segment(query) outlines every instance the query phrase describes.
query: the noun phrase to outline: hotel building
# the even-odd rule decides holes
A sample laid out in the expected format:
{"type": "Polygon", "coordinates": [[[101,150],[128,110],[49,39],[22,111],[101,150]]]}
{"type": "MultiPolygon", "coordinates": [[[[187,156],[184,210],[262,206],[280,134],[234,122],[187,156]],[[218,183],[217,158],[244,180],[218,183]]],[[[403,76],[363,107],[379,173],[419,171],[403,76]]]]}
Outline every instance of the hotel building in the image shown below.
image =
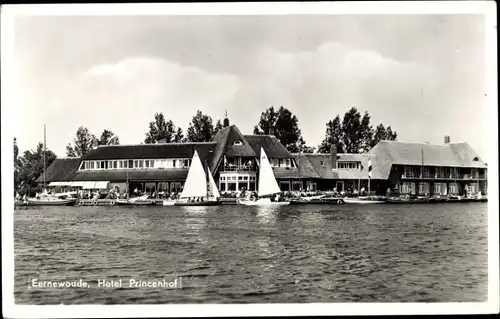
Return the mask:
{"type": "MultiPolygon", "coordinates": [[[[198,143],[171,143],[101,146],[94,149],[80,158],[58,158],[47,168],[46,179],[48,187],[95,189],[114,189],[131,192],[136,189],[147,192],[180,191],[184,184],[194,151],[197,151],[206,169],[212,173],[221,193],[243,189],[258,190],[258,161],[261,147],[265,150],[282,191],[305,190],[329,190],[370,189],[373,193],[385,195],[388,188],[392,193],[440,195],[474,193],[480,190],[485,194],[487,190],[487,166],[467,143],[450,143],[449,137],[445,137],[445,143],[441,145],[392,141],[381,141],[366,154],[353,154],[337,153],[333,146],[328,154],[291,154],[270,131],[268,135],[243,135],[235,125],[231,125],[226,117],[223,128],[217,133],[212,142],[198,143]],[[371,177],[367,177],[369,160],[372,166],[371,177]]],[[[38,182],[43,183],[43,176],[39,176],[38,182]]]]}

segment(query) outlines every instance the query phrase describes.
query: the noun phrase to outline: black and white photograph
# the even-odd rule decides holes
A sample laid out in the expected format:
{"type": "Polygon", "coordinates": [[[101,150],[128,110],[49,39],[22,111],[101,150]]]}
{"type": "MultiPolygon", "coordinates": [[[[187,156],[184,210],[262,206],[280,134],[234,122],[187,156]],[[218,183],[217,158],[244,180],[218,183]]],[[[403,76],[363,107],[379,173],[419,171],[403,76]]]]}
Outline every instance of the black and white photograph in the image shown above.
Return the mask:
{"type": "Polygon", "coordinates": [[[3,316],[13,318],[288,315],[433,314],[490,313],[499,312],[498,259],[498,123],[496,3],[492,1],[338,2],[2,5],[2,256],[3,316]]]}

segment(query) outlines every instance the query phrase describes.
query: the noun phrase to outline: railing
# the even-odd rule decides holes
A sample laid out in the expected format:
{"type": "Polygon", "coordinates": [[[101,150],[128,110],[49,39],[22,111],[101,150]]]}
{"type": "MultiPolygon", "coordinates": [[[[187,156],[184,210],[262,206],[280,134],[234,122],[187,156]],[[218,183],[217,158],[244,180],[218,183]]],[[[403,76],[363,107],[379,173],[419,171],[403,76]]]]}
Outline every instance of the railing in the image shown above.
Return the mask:
{"type": "Polygon", "coordinates": [[[249,171],[256,171],[256,169],[254,166],[240,165],[227,165],[223,167],[223,171],[228,172],[249,171]]]}

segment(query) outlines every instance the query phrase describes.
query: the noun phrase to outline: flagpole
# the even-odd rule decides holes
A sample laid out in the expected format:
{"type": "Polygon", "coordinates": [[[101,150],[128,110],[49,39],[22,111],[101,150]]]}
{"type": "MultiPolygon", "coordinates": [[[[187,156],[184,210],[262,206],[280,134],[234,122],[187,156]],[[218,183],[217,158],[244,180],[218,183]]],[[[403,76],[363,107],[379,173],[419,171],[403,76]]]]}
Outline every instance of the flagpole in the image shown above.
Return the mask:
{"type": "Polygon", "coordinates": [[[43,156],[44,172],[43,176],[44,186],[44,191],[46,188],[46,126],[44,123],[44,145],[43,156]]]}

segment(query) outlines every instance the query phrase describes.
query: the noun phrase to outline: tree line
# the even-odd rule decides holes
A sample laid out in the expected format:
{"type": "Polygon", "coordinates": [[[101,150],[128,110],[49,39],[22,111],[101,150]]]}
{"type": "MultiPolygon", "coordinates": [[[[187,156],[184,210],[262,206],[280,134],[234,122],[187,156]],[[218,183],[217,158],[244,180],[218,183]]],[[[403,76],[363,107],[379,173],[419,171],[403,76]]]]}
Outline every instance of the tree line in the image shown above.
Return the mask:
{"type": "MultiPolygon", "coordinates": [[[[254,126],[253,133],[258,135],[269,134],[272,127],[274,136],[292,153],[312,153],[316,152],[325,153],[329,152],[332,145],[336,145],[338,153],[360,153],[367,152],[381,140],[397,140],[397,133],[389,126],[385,127],[382,123],[373,128],[370,122],[371,116],[366,110],[363,115],[354,107],[346,112],[342,120],[339,115],[326,123],[325,137],[319,146],[307,145],[300,130],[298,118],[289,110],[281,105],[278,109],[272,106],[261,113],[258,124],[254,126]]],[[[153,120],[149,124],[144,140],[144,144],[161,143],[206,142],[211,141],[223,126],[220,119],[215,122],[210,116],[198,110],[189,124],[185,135],[181,127],[177,127],[171,119],[166,119],[162,112],[155,114],[153,120]]],[[[16,141],[14,138],[14,185],[21,195],[25,193],[37,190],[36,180],[43,172],[43,143],[39,143],[34,150],[27,150],[20,157],[16,141]]],[[[66,147],[66,155],[70,157],[81,157],[96,147],[102,145],[119,145],[120,141],[118,136],[110,130],[105,129],[100,136],[95,135],[83,126],[78,128],[72,143],[68,143],[66,147]]],[[[57,156],[51,151],[46,150],[46,162],[47,168],[57,156]]]]}

